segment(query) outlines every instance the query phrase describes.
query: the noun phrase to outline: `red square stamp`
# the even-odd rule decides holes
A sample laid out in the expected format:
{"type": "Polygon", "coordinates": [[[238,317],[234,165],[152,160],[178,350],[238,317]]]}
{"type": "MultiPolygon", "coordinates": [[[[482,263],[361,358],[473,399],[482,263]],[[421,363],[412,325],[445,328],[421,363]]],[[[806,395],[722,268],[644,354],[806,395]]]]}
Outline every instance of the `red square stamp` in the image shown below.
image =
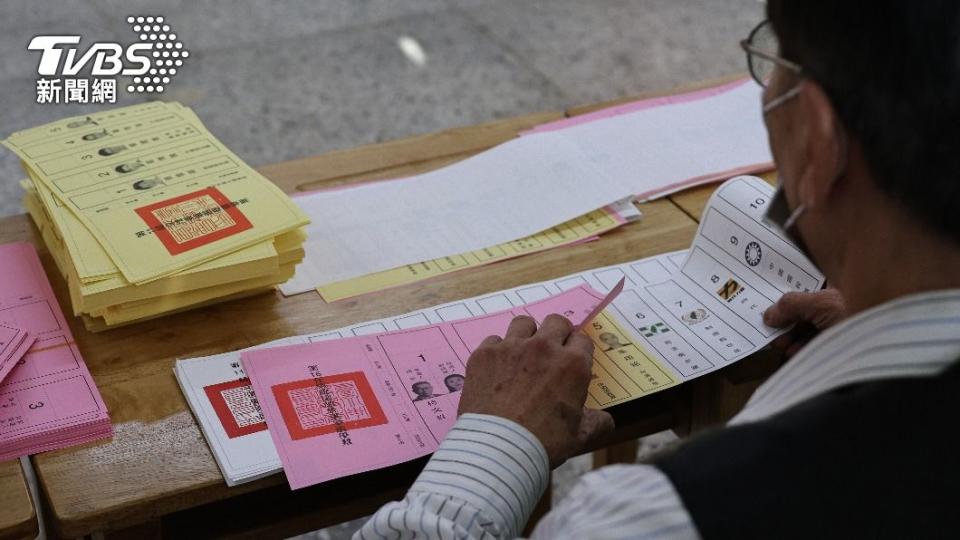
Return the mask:
{"type": "Polygon", "coordinates": [[[363,428],[384,424],[388,421],[378,401],[363,372],[352,372],[312,379],[300,380],[273,386],[272,390],[291,438],[296,440],[334,433],[339,431],[363,428]]]}
{"type": "Polygon", "coordinates": [[[235,204],[230,202],[224,194],[215,187],[209,187],[202,190],[134,209],[159,239],[171,255],[176,255],[214,242],[252,228],[252,225],[235,204]]]}
{"type": "Polygon", "coordinates": [[[213,407],[225,431],[230,439],[266,430],[267,425],[249,380],[244,378],[238,380],[221,383],[204,387],[205,392],[213,407]]]}

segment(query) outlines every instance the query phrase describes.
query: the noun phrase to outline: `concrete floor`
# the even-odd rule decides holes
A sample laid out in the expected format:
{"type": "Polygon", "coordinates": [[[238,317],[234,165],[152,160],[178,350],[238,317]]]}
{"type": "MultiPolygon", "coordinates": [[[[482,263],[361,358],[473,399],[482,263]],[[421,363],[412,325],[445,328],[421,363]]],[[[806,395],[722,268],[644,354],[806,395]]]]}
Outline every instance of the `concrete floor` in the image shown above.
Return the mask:
{"type": "MultiPolygon", "coordinates": [[[[84,43],[95,41],[131,42],[134,38],[124,20],[127,15],[164,15],[192,55],[161,97],[191,106],[214,134],[252,166],[503,118],[609,99],[746,70],[737,42],[763,17],[763,4],[755,0],[314,0],[283,1],[243,0],[86,0],[55,2],[40,0],[3,0],[0,7],[0,135],[97,108],[86,105],[53,106],[35,104],[38,54],[25,49],[31,37],[41,34],[80,34],[84,43]],[[413,43],[413,52],[404,53],[400,43],[413,43]]],[[[17,157],[0,150],[0,216],[21,212],[18,180],[23,177],[17,157]]],[[[589,467],[588,455],[562,466],[555,477],[555,496],[562,496],[573,481],[589,467]]],[[[321,539],[349,538],[358,521],[303,536],[321,539]]],[[[665,434],[645,441],[644,452],[672,438],[665,434]]],[[[120,92],[122,105],[144,101],[120,92]]]]}

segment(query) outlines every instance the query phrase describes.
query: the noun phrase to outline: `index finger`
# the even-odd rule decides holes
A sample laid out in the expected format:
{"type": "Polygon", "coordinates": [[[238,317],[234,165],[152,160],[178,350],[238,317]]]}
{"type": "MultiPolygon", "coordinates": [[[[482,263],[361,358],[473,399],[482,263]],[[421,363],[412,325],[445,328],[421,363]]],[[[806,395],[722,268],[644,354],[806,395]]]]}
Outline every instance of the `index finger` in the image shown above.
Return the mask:
{"type": "Polygon", "coordinates": [[[555,341],[562,344],[567,340],[573,329],[573,324],[567,318],[557,314],[550,314],[544,320],[536,334],[545,338],[551,341],[555,341]]]}
{"type": "Polygon", "coordinates": [[[516,317],[511,321],[505,334],[504,339],[513,338],[527,338],[533,335],[536,331],[536,322],[532,317],[524,315],[516,317]]]}
{"type": "Polygon", "coordinates": [[[581,331],[577,331],[570,334],[564,346],[574,350],[588,359],[592,359],[593,353],[595,347],[593,342],[586,334],[581,331]]]}

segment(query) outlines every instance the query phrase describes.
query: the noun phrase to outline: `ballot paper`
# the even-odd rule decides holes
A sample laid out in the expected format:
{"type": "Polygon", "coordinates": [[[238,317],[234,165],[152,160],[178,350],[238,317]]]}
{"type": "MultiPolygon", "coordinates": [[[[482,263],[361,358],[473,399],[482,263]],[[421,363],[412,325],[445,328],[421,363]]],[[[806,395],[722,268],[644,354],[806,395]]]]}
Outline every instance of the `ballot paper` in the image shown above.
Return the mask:
{"type": "Polygon", "coordinates": [[[293,268],[304,255],[301,245],[307,236],[301,227],[287,228],[300,212],[288,198],[219,145],[190,110],[178,104],[151,103],[78,119],[70,119],[14,134],[4,143],[20,152],[28,178],[21,181],[24,191],[23,202],[67,283],[74,314],[80,316],[88,331],[99,331],[250,294],[266,292],[293,275],[293,268]],[[107,244],[102,243],[103,234],[115,235],[120,244],[135,237],[140,250],[121,252],[142,267],[162,265],[166,253],[185,268],[143,281],[132,282],[107,244]],[[93,183],[65,199],[60,179],[62,166],[77,174],[110,162],[118,155],[129,161],[85,178],[93,183]],[[156,202],[197,188],[231,194],[235,199],[226,202],[216,197],[181,202],[176,213],[156,206],[156,202]],[[153,226],[132,233],[117,222],[99,232],[89,221],[132,218],[133,223],[156,221],[153,226]],[[257,242],[258,231],[270,231],[275,224],[281,231],[257,242]],[[203,254],[203,248],[222,254],[203,254]],[[84,152],[76,163],[76,152],[84,152]]]}
{"type": "Polygon", "coordinates": [[[520,137],[446,167],[398,181],[373,183],[350,189],[323,191],[296,201],[310,217],[308,257],[314,257],[314,287],[420,262],[483,249],[533,235],[632,195],[629,188],[607,179],[593,168],[581,150],[562,135],[547,133],[532,137],[520,137]]]}
{"type": "Polygon", "coordinates": [[[706,180],[735,175],[739,171],[769,169],[772,161],[760,109],[761,90],[754,84],[741,82],[709,95],[701,94],[627,112],[531,133],[452,165],[398,182],[379,182],[352,189],[322,192],[298,202],[312,218],[308,256],[314,259],[309,280],[320,286],[403,266],[477,250],[529,236],[626,197],[655,198],[706,180]]]}
{"type": "MultiPolygon", "coordinates": [[[[595,239],[599,235],[614,229],[628,222],[640,219],[641,214],[629,199],[592,212],[533,235],[477,250],[415,263],[330,284],[321,284],[322,264],[325,254],[312,247],[309,237],[304,245],[306,256],[292,279],[280,285],[281,292],[287,296],[315,290],[329,303],[355,296],[383,290],[398,286],[421,281],[445,274],[595,239]]],[[[303,195],[293,198],[298,201],[312,195],[303,195]]]]}
{"type": "MultiPolygon", "coordinates": [[[[787,291],[813,291],[823,287],[823,276],[804,255],[762,220],[772,194],[770,185],[753,177],[740,177],[723,184],[711,198],[691,249],[596,269],[338,329],[287,338],[262,345],[254,349],[368,335],[482,317],[523,306],[585,284],[604,294],[625,278],[624,291],[584,329],[595,343],[594,376],[588,392],[587,405],[596,408],[610,407],[679,384],[721,368],[756,351],[783,332],[763,325],[761,313],[787,291]]],[[[208,357],[178,361],[174,372],[229,486],[282,470],[258,401],[241,363],[241,350],[208,357]]],[[[438,393],[445,386],[435,382],[438,393]]]]}
{"type": "Polygon", "coordinates": [[[129,283],[141,284],[179,272],[306,225],[306,218],[285,194],[222,145],[189,109],[174,103],[152,102],[80,117],[69,118],[12,134],[3,144],[18,154],[34,182],[43,185],[93,236],[129,283]]]}
{"type": "Polygon", "coordinates": [[[0,288],[0,326],[26,328],[36,339],[0,385],[0,461],[60,448],[112,436],[112,427],[105,406],[94,382],[81,357],[33,246],[26,243],[0,244],[0,274],[3,278],[0,288]]]}
{"type": "Polygon", "coordinates": [[[638,200],[650,200],[701,184],[772,169],[773,165],[761,111],[761,88],[749,78],[694,92],[632,102],[541,125],[523,134],[529,136],[551,132],[560,133],[578,146],[589,158],[602,177],[611,177],[630,186],[638,200]]]}
{"type": "Polygon", "coordinates": [[[36,336],[32,335],[24,328],[7,324],[0,323],[0,382],[2,382],[10,372],[26,353],[36,340],[36,336]]]}
{"type": "Polygon", "coordinates": [[[472,318],[397,331],[297,345],[261,349],[242,353],[242,364],[249,377],[278,452],[293,490],[336,478],[406,461],[434,452],[455,421],[468,357],[490,335],[503,335],[514,316],[529,315],[541,322],[549,313],[563,313],[578,327],[611,301],[613,294],[606,298],[589,287],[582,285],[521,307],[472,318]]]}

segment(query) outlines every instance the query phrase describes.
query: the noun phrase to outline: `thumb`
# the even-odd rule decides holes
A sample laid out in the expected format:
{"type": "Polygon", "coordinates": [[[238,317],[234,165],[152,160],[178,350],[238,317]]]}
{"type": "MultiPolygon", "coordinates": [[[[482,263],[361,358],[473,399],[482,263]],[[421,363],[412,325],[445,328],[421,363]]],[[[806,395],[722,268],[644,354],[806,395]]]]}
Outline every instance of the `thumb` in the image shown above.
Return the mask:
{"type": "Polygon", "coordinates": [[[589,445],[595,441],[608,434],[614,430],[615,424],[613,418],[608,412],[584,407],[578,434],[578,439],[582,447],[589,445]]]}
{"type": "Polygon", "coordinates": [[[788,326],[800,321],[809,319],[809,311],[813,305],[812,293],[787,292],[774,304],[767,309],[763,314],[763,322],[769,326],[778,328],[788,326]]]}
{"type": "Polygon", "coordinates": [[[784,327],[794,323],[804,321],[809,322],[819,329],[824,329],[834,324],[845,316],[845,302],[839,291],[835,289],[829,288],[823,290],[809,293],[789,292],[783,295],[779,301],[766,310],[763,316],[764,321],[767,325],[775,327],[784,327]]]}

